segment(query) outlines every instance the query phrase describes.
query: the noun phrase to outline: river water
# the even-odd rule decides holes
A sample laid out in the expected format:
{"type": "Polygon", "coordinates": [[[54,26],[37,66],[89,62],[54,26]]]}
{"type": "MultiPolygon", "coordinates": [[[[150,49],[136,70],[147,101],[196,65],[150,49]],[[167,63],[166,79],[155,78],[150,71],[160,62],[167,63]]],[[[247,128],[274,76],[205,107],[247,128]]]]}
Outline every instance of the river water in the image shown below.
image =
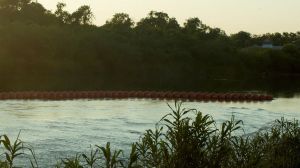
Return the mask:
{"type": "MultiPolygon", "coordinates": [[[[75,156],[79,152],[88,151],[92,145],[104,145],[109,141],[114,148],[128,150],[132,142],[136,142],[145,130],[154,128],[155,123],[159,121],[161,117],[171,112],[167,104],[174,105],[173,101],[145,100],[87,100],[53,101],[21,101],[11,100],[9,101],[0,101],[0,135],[7,134],[14,140],[21,130],[20,138],[27,144],[34,148],[40,167],[48,167],[56,163],[58,159],[62,158],[75,156]]],[[[186,102],[182,105],[187,108],[195,108],[206,114],[210,114],[218,123],[230,119],[233,114],[236,119],[244,120],[244,129],[247,134],[256,131],[261,128],[267,127],[276,119],[283,117],[290,119],[300,119],[300,97],[292,98],[277,98],[270,102],[247,102],[242,103],[216,102],[186,102]]]]}

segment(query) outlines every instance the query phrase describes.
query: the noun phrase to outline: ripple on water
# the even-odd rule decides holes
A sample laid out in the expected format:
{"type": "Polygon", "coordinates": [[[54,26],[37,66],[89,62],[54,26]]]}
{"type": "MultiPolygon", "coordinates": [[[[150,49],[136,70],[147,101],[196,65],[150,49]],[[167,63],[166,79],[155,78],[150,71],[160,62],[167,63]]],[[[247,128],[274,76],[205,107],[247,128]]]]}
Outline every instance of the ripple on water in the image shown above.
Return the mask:
{"type": "MultiPolygon", "coordinates": [[[[22,128],[21,139],[34,147],[35,151],[38,156],[40,167],[51,167],[58,159],[70,156],[75,156],[77,152],[88,151],[90,146],[95,144],[104,146],[107,142],[111,142],[112,147],[120,149],[129,150],[132,142],[138,141],[145,130],[155,128],[155,124],[165,115],[171,111],[166,104],[167,101],[135,100],[87,100],[76,100],[72,101],[0,101],[0,134],[7,133],[14,139],[22,128]]],[[[209,114],[219,123],[229,120],[234,115],[236,120],[243,120],[246,134],[252,133],[258,130],[268,129],[275,119],[279,119],[283,116],[289,118],[293,118],[300,119],[300,98],[292,99],[277,99],[271,102],[265,103],[217,103],[189,102],[184,104],[185,107],[196,108],[205,114],[209,114]],[[282,108],[287,104],[286,108],[282,108]]],[[[168,102],[172,106],[174,102],[168,102]]]]}
{"type": "Polygon", "coordinates": [[[144,132],[133,130],[129,130],[127,131],[131,134],[142,135],[143,133],[144,132]]]}
{"type": "Polygon", "coordinates": [[[128,125],[135,126],[142,126],[149,125],[153,125],[153,123],[147,122],[139,122],[129,121],[124,122],[128,125]]]}

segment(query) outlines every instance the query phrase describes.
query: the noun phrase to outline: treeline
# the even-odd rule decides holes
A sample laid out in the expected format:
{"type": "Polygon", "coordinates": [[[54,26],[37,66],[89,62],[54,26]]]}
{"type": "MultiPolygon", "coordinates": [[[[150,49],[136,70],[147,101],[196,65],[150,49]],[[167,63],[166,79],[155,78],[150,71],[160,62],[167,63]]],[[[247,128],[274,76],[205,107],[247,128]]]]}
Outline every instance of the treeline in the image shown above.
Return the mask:
{"type": "Polygon", "coordinates": [[[97,89],[108,90],[197,90],[203,81],[227,79],[234,80],[257,79],[286,76],[296,76],[300,74],[300,32],[294,33],[282,33],[266,34],[257,36],[243,31],[232,35],[227,35],[223,30],[205,25],[197,18],[188,18],[182,27],[176,20],[165,13],[152,11],[147,16],[136,23],[126,13],[117,13],[102,26],[95,26],[92,22],[94,17],[90,6],[82,6],[72,13],[65,10],[65,4],[59,3],[56,10],[52,12],[44,8],[41,4],[27,0],[0,0],[0,90],[93,90],[97,89]],[[258,47],[266,40],[272,41],[276,45],[284,46],[281,50],[265,49],[258,47]]]}

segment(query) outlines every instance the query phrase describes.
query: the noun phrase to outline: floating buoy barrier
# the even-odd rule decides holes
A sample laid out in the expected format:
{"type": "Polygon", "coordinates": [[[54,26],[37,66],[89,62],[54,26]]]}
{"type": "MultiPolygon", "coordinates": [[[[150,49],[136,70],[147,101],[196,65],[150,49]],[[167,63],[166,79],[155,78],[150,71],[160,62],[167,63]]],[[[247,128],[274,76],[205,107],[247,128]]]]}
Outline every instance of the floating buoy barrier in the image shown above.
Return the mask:
{"type": "Polygon", "coordinates": [[[79,91],[45,92],[35,92],[31,91],[29,92],[0,92],[0,100],[36,100],[34,99],[43,100],[62,100],[85,99],[147,99],[170,100],[198,101],[270,101],[274,98],[270,95],[251,93],[216,93],[194,92],[168,92],[146,91],[79,91]]]}

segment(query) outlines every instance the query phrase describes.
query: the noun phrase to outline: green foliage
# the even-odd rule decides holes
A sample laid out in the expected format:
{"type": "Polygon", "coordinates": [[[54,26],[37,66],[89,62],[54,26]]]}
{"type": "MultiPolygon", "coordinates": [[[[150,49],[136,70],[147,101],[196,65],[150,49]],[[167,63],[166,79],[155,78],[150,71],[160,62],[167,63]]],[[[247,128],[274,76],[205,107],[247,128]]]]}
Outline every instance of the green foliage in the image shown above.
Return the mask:
{"type": "Polygon", "coordinates": [[[63,165],[65,165],[62,167],[67,168],[83,168],[83,166],[81,166],[80,161],[79,159],[81,158],[77,155],[73,158],[67,158],[62,160],[63,165]]]}
{"type": "Polygon", "coordinates": [[[64,9],[66,6],[66,4],[62,3],[58,3],[56,7],[57,7],[56,11],[54,13],[55,15],[61,23],[68,23],[72,22],[70,20],[71,15],[66,11],[64,11],[64,9]]]}
{"type": "Polygon", "coordinates": [[[132,144],[131,152],[129,157],[127,166],[122,162],[120,162],[122,166],[122,167],[133,168],[139,168],[142,166],[139,166],[137,162],[138,162],[139,154],[137,150],[137,144],[135,143],[132,144]]]}
{"type": "Polygon", "coordinates": [[[10,9],[15,11],[19,11],[21,10],[27,5],[31,3],[31,0],[0,0],[0,9],[10,9]]]}
{"type": "Polygon", "coordinates": [[[86,5],[79,7],[76,11],[71,14],[63,9],[67,6],[66,5],[65,3],[59,3],[58,2],[56,12],[55,10],[54,14],[59,21],[59,22],[64,24],[83,25],[87,25],[92,23],[92,21],[93,17],[94,17],[90,7],[86,5]]]}
{"type": "Polygon", "coordinates": [[[154,130],[148,130],[144,133],[139,142],[132,145],[132,150],[128,160],[119,160],[120,165],[112,166],[113,160],[111,156],[111,151],[109,143],[104,147],[99,147],[104,155],[104,167],[147,167],[170,168],[195,167],[232,168],[251,168],[286,167],[295,168],[300,166],[300,128],[298,120],[290,121],[284,119],[276,120],[272,126],[268,129],[259,131],[251,135],[243,135],[241,129],[242,121],[236,121],[233,116],[231,120],[223,122],[218,129],[216,123],[209,115],[204,115],[195,109],[188,109],[182,108],[182,103],[176,102],[174,108],[170,107],[173,112],[163,117],[154,130]]]}
{"type": "Polygon", "coordinates": [[[14,142],[11,142],[11,141],[7,135],[1,135],[0,138],[0,147],[4,147],[3,150],[3,154],[2,151],[0,156],[3,156],[5,157],[3,158],[0,157],[0,167],[6,168],[10,168],[17,167],[14,165],[16,158],[17,158],[21,156],[29,156],[25,152],[26,149],[30,154],[32,158],[29,158],[30,164],[32,168],[38,167],[38,166],[35,155],[33,150],[29,147],[24,146],[24,144],[19,138],[20,132],[17,138],[14,142]]]}
{"type": "Polygon", "coordinates": [[[206,30],[206,26],[202,24],[202,23],[199,18],[191,18],[187,20],[184,24],[184,28],[186,31],[193,32],[198,32],[200,28],[201,30],[202,28],[202,32],[205,32],[206,30]]]}
{"type": "Polygon", "coordinates": [[[252,42],[251,43],[252,38],[250,33],[242,31],[236,34],[233,34],[231,37],[236,46],[240,48],[246,47],[250,46],[252,42]]]}
{"type": "Polygon", "coordinates": [[[86,5],[79,7],[73,14],[72,12],[71,19],[71,23],[74,24],[78,24],[85,25],[93,23],[91,21],[91,20],[93,17],[93,15],[90,7],[86,5]]]}
{"type": "Polygon", "coordinates": [[[97,148],[95,151],[91,150],[90,153],[90,155],[89,156],[85,154],[82,154],[82,156],[84,159],[88,167],[89,166],[91,168],[95,167],[96,162],[99,158],[98,155],[99,151],[97,148]]]}
{"type": "Polygon", "coordinates": [[[163,12],[153,11],[136,23],[125,13],[117,13],[101,27],[92,25],[93,15],[90,6],[80,6],[73,14],[65,10],[66,4],[58,2],[57,9],[53,13],[46,9],[39,3],[28,0],[0,0],[0,61],[1,90],[94,90],[98,89],[109,90],[198,90],[203,81],[220,79],[241,80],[252,78],[258,79],[300,74],[300,48],[298,44],[300,37],[299,33],[278,33],[256,36],[242,31],[236,34],[228,36],[223,30],[206,25],[198,18],[191,18],[186,21],[183,27],[179,25],[176,19],[163,12]],[[284,46],[283,50],[274,50],[264,49],[252,46],[261,44],[267,39],[273,41],[275,45],[280,45],[284,46]]]}
{"type": "Polygon", "coordinates": [[[116,13],[111,20],[107,21],[106,21],[105,25],[103,25],[104,28],[108,30],[112,30],[117,32],[120,31],[121,33],[125,33],[131,30],[134,25],[134,23],[131,18],[130,18],[128,14],[124,13],[116,13]]]}
{"type": "Polygon", "coordinates": [[[116,150],[112,153],[110,146],[110,145],[109,141],[106,145],[106,147],[102,147],[97,145],[95,146],[102,151],[105,161],[106,168],[114,168],[118,167],[119,163],[120,165],[120,161],[119,159],[120,155],[122,152],[122,150],[120,150],[116,151],[116,150]]]}

